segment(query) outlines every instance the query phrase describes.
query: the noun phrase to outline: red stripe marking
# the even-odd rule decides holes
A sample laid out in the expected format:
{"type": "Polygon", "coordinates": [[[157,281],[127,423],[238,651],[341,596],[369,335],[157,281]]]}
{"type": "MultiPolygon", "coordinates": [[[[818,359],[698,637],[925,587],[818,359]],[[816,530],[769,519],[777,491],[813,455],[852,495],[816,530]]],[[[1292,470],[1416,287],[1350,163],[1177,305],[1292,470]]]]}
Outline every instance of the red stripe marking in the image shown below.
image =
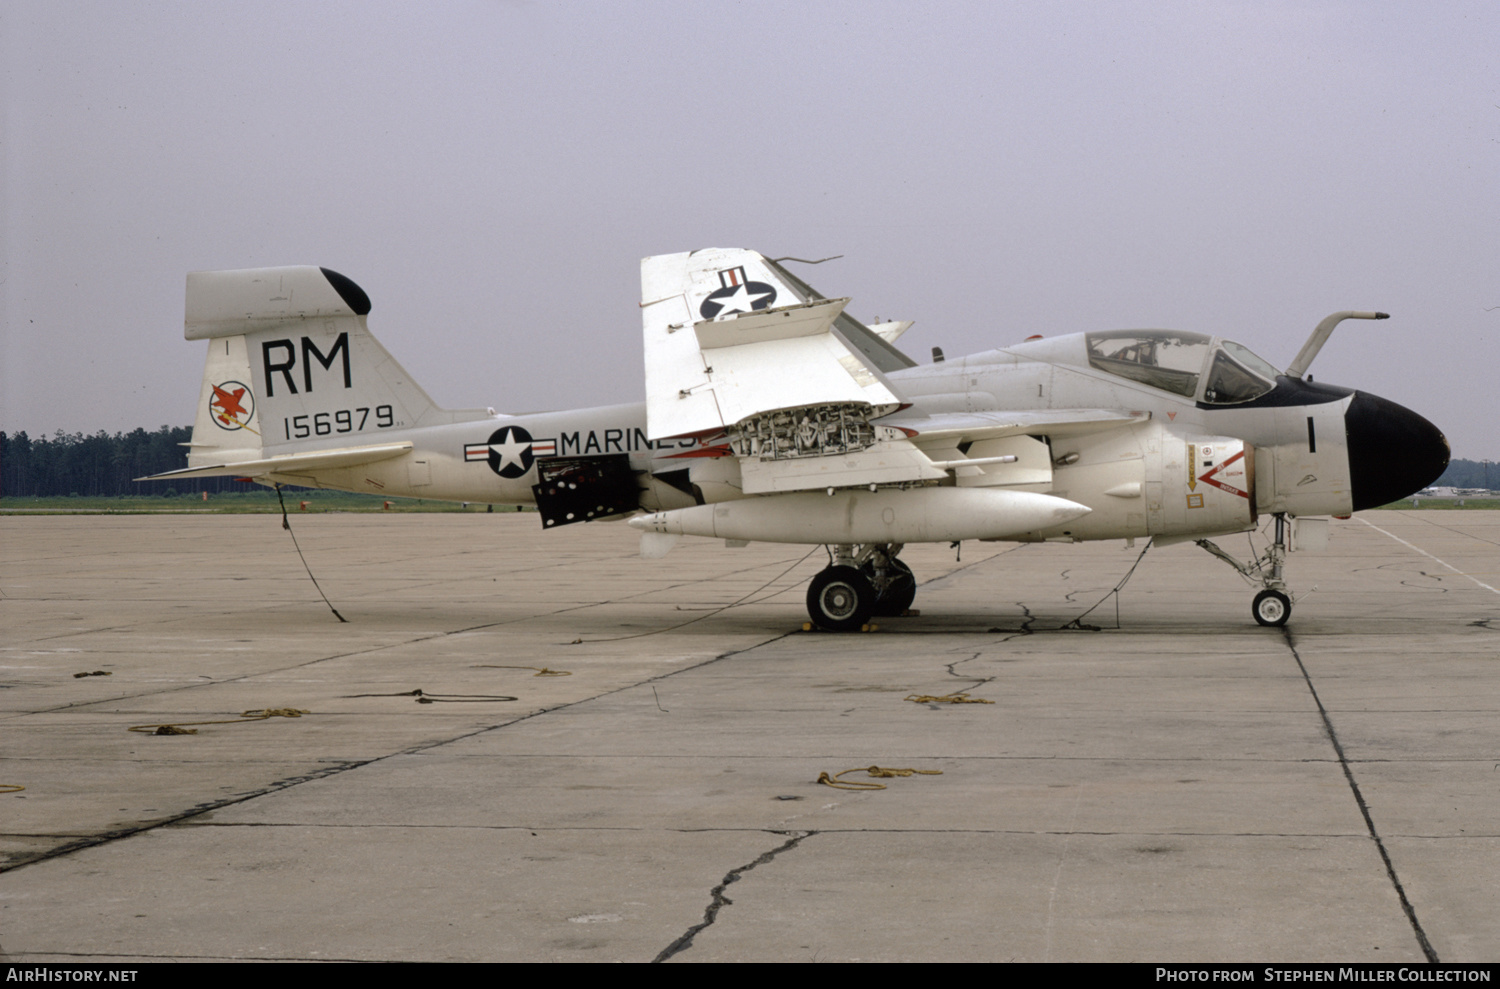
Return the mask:
{"type": "Polygon", "coordinates": [[[729,445],[723,445],[696,449],[668,455],[662,459],[706,457],[721,457],[733,455],[729,445]]]}
{"type": "Polygon", "coordinates": [[[1198,478],[1198,480],[1216,487],[1225,491],[1247,499],[1251,496],[1244,491],[1215,479],[1216,474],[1244,456],[1244,449],[1224,461],[1198,478]]]}

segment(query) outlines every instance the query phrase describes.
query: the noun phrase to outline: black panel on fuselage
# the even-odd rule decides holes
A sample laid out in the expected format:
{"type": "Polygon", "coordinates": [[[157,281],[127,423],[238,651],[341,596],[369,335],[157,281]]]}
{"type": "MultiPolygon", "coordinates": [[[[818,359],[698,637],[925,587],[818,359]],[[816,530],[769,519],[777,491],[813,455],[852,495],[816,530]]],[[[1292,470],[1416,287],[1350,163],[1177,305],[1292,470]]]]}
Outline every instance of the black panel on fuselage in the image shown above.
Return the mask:
{"type": "Polygon", "coordinates": [[[1230,405],[1196,402],[1198,408],[1208,410],[1238,409],[1320,405],[1341,400],[1354,392],[1352,388],[1323,384],[1282,375],[1277,378],[1276,385],[1270,392],[1250,401],[1230,405]]]}

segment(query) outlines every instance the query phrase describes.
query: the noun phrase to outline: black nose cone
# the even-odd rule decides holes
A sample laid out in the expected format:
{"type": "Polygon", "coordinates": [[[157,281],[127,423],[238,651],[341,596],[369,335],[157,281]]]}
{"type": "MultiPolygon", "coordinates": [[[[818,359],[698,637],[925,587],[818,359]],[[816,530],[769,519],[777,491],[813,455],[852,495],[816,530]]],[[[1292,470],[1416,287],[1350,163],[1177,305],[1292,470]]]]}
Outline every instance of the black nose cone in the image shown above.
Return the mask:
{"type": "Polygon", "coordinates": [[[1446,438],[1435,426],[1419,415],[1397,404],[1364,392],[1356,392],[1345,416],[1354,511],[1373,508],[1404,498],[1430,485],[1443,473],[1449,463],[1450,451],[1446,438]]]}

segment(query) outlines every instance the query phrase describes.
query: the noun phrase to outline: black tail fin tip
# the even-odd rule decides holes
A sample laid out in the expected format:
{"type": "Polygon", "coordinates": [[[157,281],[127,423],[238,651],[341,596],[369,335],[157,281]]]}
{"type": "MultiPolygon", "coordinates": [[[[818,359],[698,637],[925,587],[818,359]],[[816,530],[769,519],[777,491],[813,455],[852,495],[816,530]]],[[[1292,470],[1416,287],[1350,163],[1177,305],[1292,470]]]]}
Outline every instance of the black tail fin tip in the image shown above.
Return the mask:
{"type": "Polygon", "coordinates": [[[328,268],[320,268],[330,284],[356,315],[363,316],[368,315],[372,307],[370,299],[363,289],[350,278],[328,268]]]}

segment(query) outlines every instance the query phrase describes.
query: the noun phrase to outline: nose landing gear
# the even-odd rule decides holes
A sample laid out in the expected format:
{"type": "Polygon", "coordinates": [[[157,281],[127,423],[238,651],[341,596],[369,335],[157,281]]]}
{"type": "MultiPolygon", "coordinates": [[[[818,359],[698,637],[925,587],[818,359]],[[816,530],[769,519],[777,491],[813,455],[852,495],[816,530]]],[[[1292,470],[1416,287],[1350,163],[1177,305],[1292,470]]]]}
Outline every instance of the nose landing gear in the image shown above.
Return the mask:
{"type": "Polygon", "coordinates": [[[834,562],[814,577],[808,588],[807,605],[809,616],[818,627],[830,631],[856,631],[867,625],[873,616],[886,617],[904,615],[915,598],[916,582],[911,568],[896,558],[902,547],[899,543],[861,546],[843,545],[834,547],[834,562]]]}
{"type": "Polygon", "coordinates": [[[1195,540],[1197,545],[1230,565],[1249,580],[1261,583],[1264,587],[1252,600],[1252,615],[1260,625],[1270,627],[1284,626],[1290,617],[1293,600],[1289,594],[1284,579],[1284,565],[1287,548],[1286,537],[1287,520],[1285,513],[1276,513],[1274,517],[1274,540],[1263,556],[1247,565],[1242,564],[1208,539],[1195,540]]]}
{"type": "Polygon", "coordinates": [[[1291,601],[1288,595],[1279,590],[1265,589],[1258,593],[1253,600],[1252,609],[1256,621],[1263,626],[1278,627],[1287,623],[1291,610],[1291,601]]]}

